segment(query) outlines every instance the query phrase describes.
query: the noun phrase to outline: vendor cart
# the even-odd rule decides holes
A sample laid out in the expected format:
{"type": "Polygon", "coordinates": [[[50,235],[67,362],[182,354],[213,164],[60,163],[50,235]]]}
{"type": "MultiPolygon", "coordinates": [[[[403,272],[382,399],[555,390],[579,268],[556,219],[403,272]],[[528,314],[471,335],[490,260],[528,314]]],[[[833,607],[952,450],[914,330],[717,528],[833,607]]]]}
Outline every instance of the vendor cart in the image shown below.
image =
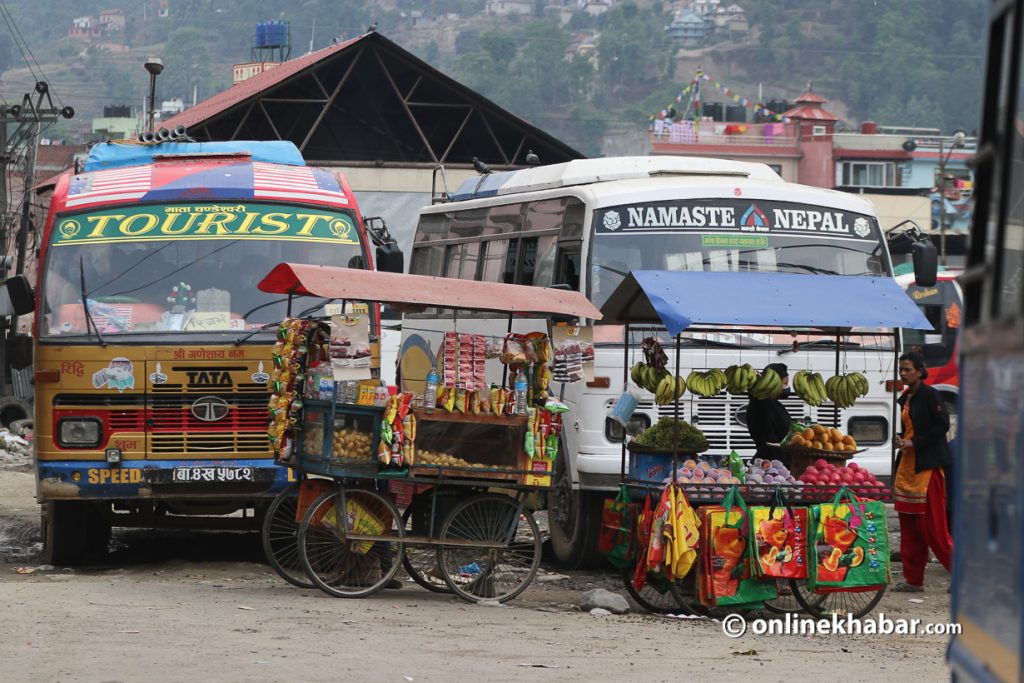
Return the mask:
{"type": "MultiPolygon", "coordinates": [[[[485,342],[471,335],[459,336],[457,315],[451,314],[452,331],[437,359],[447,363],[438,401],[395,391],[384,401],[360,401],[326,378],[310,392],[318,368],[312,366],[322,344],[335,344],[325,321],[290,318],[282,324],[275,359],[271,432],[279,463],[293,469],[300,483],[278,496],[265,518],[263,542],[271,564],[287,580],[298,586],[315,586],[336,597],[364,597],[387,587],[403,564],[412,579],[429,590],[451,592],[468,601],[513,599],[531,583],[540,563],[542,536],[527,501],[530,493],[550,488],[560,426],[559,403],[550,396],[544,343],[548,329],[528,335],[532,353],[508,358],[503,355],[502,387],[518,376],[528,393],[512,405],[513,393],[482,384],[485,342]],[[402,512],[394,502],[394,490],[412,493],[402,512]],[[283,394],[288,391],[305,392],[297,401],[283,394]],[[442,358],[452,342],[452,358],[442,358]]],[[[498,312],[517,317],[542,320],[545,329],[553,316],[563,321],[601,318],[596,308],[579,293],[553,289],[284,263],[275,267],[258,286],[262,291],[351,303],[385,302],[404,310],[442,309],[498,312]]]]}
{"type": "MultiPolygon", "coordinates": [[[[892,424],[897,424],[896,403],[898,380],[896,357],[900,354],[898,328],[933,329],[918,308],[890,278],[763,273],[631,271],[602,307],[602,323],[625,326],[623,399],[630,384],[630,354],[665,332],[674,340],[674,373],[670,358],[664,374],[682,378],[691,368],[680,368],[682,332],[698,340],[717,334],[791,335],[794,350],[813,339],[835,339],[837,377],[841,373],[843,340],[852,337],[892,338],[892,424]]],[[[688,452],[676,442],[669,449],[644,446],[637,441],[622,444],[621,479],[637,499],[662,490],[670,481],[680,487],[694,507],[719,503],[730,489],[737,489],[748,504],[770,504],[778,488],[790,504],[805,505],[830,501],[840,487],[834,483],[815,485],[800,481],[738,481],[723,465],[727,453],[690,479],[688,465],[710,461],[694,450],[688,452]],[[702,476],[710,470],[715,478],[702,476]]],[[[803,581],[792,581],[786,594],[764,606],[778,612],[806,611],[820,618],[835,613],[863,616],[877,605],[886,587],[863,591],[810,592],[803,581]]],[[[625,586],[640,603],[652,611],[688,611],[709,614],[696,598],[692,578],[637,590],[631,580],[637,567],[629,564],[623,571],[625,586]]],[[[843,465],[860,450],[837,440],[836,450],[822,448],[776,444],[802,472],[813,462],[843,465]]],[[[848,486],[856,495],[875,500],[890,500],[891,490],[873,480],[848,486]]],[[[680,404],[691,399],[669,396],[665,403],[674,420],[680,420],[680,404]]],[[[832,426],[814,425],[823,432],[838,433],[840,411],[837,406],[832,426]]],[[[721,386],[710,391],[726,393],[724,380],[721,386]]],[[[644,378],[642,366],[632,381],[644,378]]]]}

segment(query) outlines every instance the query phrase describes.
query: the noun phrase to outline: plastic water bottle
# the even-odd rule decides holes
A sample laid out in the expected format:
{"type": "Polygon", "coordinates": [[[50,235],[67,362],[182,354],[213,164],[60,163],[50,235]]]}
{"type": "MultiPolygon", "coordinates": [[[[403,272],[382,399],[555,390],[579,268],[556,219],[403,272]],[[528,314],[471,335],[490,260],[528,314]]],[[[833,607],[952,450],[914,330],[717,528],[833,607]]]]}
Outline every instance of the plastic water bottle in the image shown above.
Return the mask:
{"type": "Polygon", "coordinates": [[[525,370],[521,370],[517,375],[514,384],[515,412],[518,415],[527,415],[527,397],[528,389],[527,376],[525,370]]]}
{"type": "Polygon", "coordinates": [[[423,400],[423,407],[425,412],[430,413],[434,411],[437,402],[438,380],[438,376],[433,366],[426,377],[426,385],[423,400]]]}

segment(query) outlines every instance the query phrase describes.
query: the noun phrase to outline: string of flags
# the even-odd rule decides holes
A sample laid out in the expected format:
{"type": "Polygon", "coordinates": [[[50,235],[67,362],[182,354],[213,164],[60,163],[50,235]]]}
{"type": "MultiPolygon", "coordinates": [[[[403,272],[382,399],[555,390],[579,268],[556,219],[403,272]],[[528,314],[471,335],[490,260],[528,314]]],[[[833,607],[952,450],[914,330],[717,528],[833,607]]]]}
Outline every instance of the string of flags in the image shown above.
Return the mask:
{"type": "MultiPolygon", "coordinates": [[[[674,98],[674,102],[650,117],[649,120],[662,119],[675,119],[678,114],[677,105],[681,105],[687,97],[693,94],[694,108],[694,120],[699,121],[701,109],[700,102],[702,81],[707,82],[719,92],[737,104],[752,109],[754,113],[774,122],[791,123],[791,118],[773,112],[765,107],[762,103],[753,101],[735,92],[730,88],[717,81],[713,80],[699,69],[694,79],[674,98]]],[[[690,108],[687,104],[687,113],[690,108]]]]}

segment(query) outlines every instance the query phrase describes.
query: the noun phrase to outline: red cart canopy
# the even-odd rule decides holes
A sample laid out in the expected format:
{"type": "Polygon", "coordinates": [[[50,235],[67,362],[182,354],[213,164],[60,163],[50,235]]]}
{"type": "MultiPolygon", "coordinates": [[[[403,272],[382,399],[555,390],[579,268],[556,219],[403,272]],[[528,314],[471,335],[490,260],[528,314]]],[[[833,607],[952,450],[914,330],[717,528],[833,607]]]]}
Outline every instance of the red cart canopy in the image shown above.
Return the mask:
{"type": "Polygon", "coordinates": [[[578,292],[557,289],[417,275],[391,273],[336,267],[281,262],[257,286],[263,292],[312,296],[336,299],[365,301],[506,313],[560,314],[595,320],[601,319],[601,313],[587,298],[578,292]]]}

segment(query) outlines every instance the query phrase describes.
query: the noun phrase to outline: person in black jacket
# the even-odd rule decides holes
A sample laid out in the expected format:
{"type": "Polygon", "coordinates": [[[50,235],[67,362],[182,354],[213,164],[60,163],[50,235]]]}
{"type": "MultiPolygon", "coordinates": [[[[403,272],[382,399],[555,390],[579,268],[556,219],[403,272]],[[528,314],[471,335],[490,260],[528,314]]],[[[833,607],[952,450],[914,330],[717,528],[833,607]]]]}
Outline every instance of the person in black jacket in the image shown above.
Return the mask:
{"type": "MultiPolygon", "coordinates": [[[[788,412],[778,398],[766,399],[750,398],[747,408],[746,421],[748,431],[755,445],[757,458],[778,459],[788,466],[787,458],[775,447],[768,446],[768,443],[780,443],[789,433],[792,420],[788,412]]],[[[775,363],[767,366],[779,375],[783,383],[783,396],[788,390],[789,382],[788,367],[781,363],[775,363]]]]}
{"type": "Polygon", "coordinates": [[[910,352],[899,357],[899,371],[901,379],[907,388],[898,400],[901,410],[903,432],[895,439],[899,451],[894,482],[895,508],[899,515],[901,535],[901,557],[905,578],[893,588],[898,592],[923,592],[924,574],[930,548],[942,565],[949,571],[953,540],[949,534],[946,506],[946,490],[944,469],[953,465],[946,437],[950,424],[949,416],[938,392],[923,382],[928,373],[920,353],[910,352]]]}

